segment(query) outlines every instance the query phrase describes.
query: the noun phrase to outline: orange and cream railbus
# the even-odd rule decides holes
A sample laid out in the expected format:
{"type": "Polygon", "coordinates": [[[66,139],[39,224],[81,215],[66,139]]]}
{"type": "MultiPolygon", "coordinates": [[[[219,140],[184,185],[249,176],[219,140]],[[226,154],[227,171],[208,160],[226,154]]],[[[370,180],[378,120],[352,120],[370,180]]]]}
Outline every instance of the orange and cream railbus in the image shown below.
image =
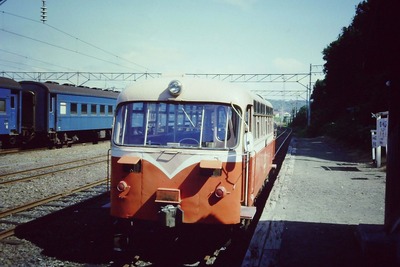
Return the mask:
{"type": "Polygon", "coordinates": [[[274,156],[275,142],[272,105],[260,96],[252,94],[245,88],[232,83],[202,79],[180,77],[175,80],[162,78],[138,82],[122,91],[118,98],[114,121],[111,151],[111,215],[119,219],[131,222],[138,221],[157,221],[169,227],[173,227],[179,224],[218,224],[231,225],[238,224],[244,219],[251,219],[255,212],[254,201],[273,167],[272,161],[274,156]]]}

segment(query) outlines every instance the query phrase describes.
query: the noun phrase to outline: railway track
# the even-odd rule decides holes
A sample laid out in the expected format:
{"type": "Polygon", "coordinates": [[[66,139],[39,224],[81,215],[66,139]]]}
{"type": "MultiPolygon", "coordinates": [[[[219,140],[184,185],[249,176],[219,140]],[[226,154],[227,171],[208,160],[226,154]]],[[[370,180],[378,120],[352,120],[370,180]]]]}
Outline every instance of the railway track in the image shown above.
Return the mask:
{"type": "MultiPolygon", "coordinates": [[[[7,218],[7,217],[14,216],[21,213],[38,207],[43,206],[52,202],[63,199],[63,205],[51,205],[57,207],[57,206],[61,209],[70,204],[64,204],[69,201],[67,198],[78,193],[81,193],[88,196],[82,196],[85,198],[92,197],[99,194],[99,190],[87,191],[100,185],[104,185],[107,183],[107,179],[102,180],[98,181],[88,184],[76,189],[70,190],[57,194],[41,199],[13,208],[5,210],[0,213],[0,223],[4,228],[7,224],[12,226],[7,228],[0,231],[0,240],[8,237],[14,235],[14,232],[17,226],[22,224],[27,222],[26,221],[19,223],[7,218]]],[[[38,219],[39,217],[24,214],[23,217],[28,217],[28,220],[38,219]]],[[[54,212],[53,208],[49,213],[54,212]]],[[[103,192],[100,193],[106,192],[105,188],[103,192]]],[[[42,214],[39,216],[43,216],[43,212],[42,214]]]]}
{"type": "Polygon", "coordinates": [[[276,136],[276,146],[277,148],[274,157],[275,158],[281,154],[283,153],[284,155],[286,154],[285,146],[287,147],[289,144],[288,139],[289,141],[292,133],[292,129],[290,128],[286,128],[276,136]],[[285,151],[283,151],[284,149],[285,151]]]}
{"type": "Polygon", "coordinates": [[[7,185],[14,184],[20,182],[28,181],[32,180],[48,175],[53,175],[60,172],[68,171],[88,166],[107,162],[107,159],[93,161],[94,159],[103,158],[107,157],[107,155],[102,155],[104,156],[99,156],[88,159],[82,159],[65,162],[53,165],[44,166],[25,170],[16,171],[8,173],[0,174],[0,185],[7,185]],[[25,176],[20,178],[14,178],[19,176],[25,176]],[[72,165],[73,166],[64,167],[68,165],[72,165]],[[81,164],[76,165],[80,162],[81,164]]]}
{"type": "Polygon", "coordinates": [[[16,154],[2,155],[2,166],[0,166],[0,193],[2,197],[0,204],[0,240],[5,238],[14,234],[14,230],[18,226],[22,224],[79,202],[80,199],[85,199],[93,195],[106,192],[108,189],[107,181],[105,177],[106,164],[108,157],[103,148],[106,145],[100,145],[95,148],[89,150],[84,146],[69,149],[67,154],[63,153],[62,150],[49,150],[37,149],[16,154]]]}
{"type": "MultiPolygon", "coordinates": [[[[191,229],[177,238],[169,234],[160,236],[158,232],[138,231],[137,235],[141,236],[132,250],[126,252],[112,252],[112,234],[113,221],[110,217],[108,209],[101,208],[109,201],[109,196],[103,196],[95,203],[91,200],[89,206],[84,203],[77,208],[69,209],[63,209],[74,204],[66,203],[61,195],[66,193],[54,194],[60,197],[51,202],[35,207],[39,210],[56,207],[62,213],[54,213],[44,219],[36,220],[35,214],[30,212],[32,208],[13,215],[0,218],[0,222],[10,220],[7,218],[28,216],[32,223],[25,224],[17,229],[16,237],[26,239],[40,247],[39,251],[46,251],[53,259],[45,259],[49,261],[48,266],[61,262],[82,263],[91,264],[95,263],[101,266],[224,266],[240,266],[256,226],[263,207],[263,201],[267,199],[279,170],[282,161],[286,154],[286,148],[290,140],[290,129],[277,136],[275,163],[278,167],[271,175],[257,204],[261,208],[246,231],[240,231],[240,229],[228,230],[201,228],[191,229]],[[56,249],[53,244],[64,244],[56,249]]],[[[99,193],[106,191],[104,181],[99,193]]],[[[11,232],[15,230],[16,225],[11,225],[11,232]]],[[[92,164],[92,168],[98,166],[92,164]]],[[[84,193],[86,189],[82,189],[84,193]]]]}
{"type": "MultiPolygon", "coordinates": [[[[46,151],[51,151],[51,148],[48,147],[44,144],[40,144],[40,143],[35,145],[31,145],[28,147],[20,146],[22,147],[4,148],[0,147],[0,156],[3,155],[22,153],[28,152],[45,150],[46,151]]],[[[74,147],[79,146],[85,146],[89,143],[87,142],[78,142],[73,144],[74,147]]],[[[110,142],[109,138],[104,140],[99,140],[97,144],[93,144],[93,145],[97,145],[102,143],[106,143],[110,142]]]]}

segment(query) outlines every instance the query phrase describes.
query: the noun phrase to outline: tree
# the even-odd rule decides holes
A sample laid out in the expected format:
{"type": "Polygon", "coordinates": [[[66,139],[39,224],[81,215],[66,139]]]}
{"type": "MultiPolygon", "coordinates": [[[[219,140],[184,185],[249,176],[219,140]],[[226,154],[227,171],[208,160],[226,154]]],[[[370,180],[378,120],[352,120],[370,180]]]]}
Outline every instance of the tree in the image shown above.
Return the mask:
{"type": "Polygon", "coordinates": [[[291,124],[292,127],[306,127],[307,123],[307,108],[308,107],[304,106],[300,108],[296,115],[293,119],[292,123],[291,124]]]}
{"type": "Polygon", "coordinates": [[[323,134],[326,130],[338,137],[351,139],[351,142],[365,143],[366,138],[369,145],[369,130],[373,127],[374,121],[370,114],[388,110],[388,91],[385,82],[394,70],[394,61],[388,59],[393,58],[393,53],[399,54],[400,47],[395,48],[388,43],[400,38],[398,31],[398,18],[394,11],[388,13],[388,9],[399,10],[395,7],[398,3],[394,0],[370,0],[361,2],[356,8],[355,15],[351,24],[343,28],[338,38],[327,46],[323,51],[323,58],[326,62],[324,66],[325,79],[316,82],[311,98],[313,102],[311,106],[311,125],[323,134]],[[340,129],[344,129],[347,133],[341,133],[340,129]],[[348,137],[349,132],[354,135],[348,137]],[[349,131],[349,127],[355,131],[349,131]]]}

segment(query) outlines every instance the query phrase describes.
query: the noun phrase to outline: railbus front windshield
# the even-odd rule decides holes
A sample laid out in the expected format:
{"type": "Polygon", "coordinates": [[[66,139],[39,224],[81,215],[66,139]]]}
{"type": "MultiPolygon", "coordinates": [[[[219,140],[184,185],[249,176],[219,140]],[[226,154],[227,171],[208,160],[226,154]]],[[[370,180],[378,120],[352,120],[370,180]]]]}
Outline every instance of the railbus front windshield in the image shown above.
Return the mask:
{"type": "Polygon", "coordinates": [[[238,107],[233,108],[227,104],[182,103],[160,102],[133,102],[120,105],[116,112],[113,134],[113,141],[116,145],[129,146],[150,146],[192,148],[227,149],[233,148],[237,146],[240,127],[240,118],[238,114],[240,111],[238,107]]]}

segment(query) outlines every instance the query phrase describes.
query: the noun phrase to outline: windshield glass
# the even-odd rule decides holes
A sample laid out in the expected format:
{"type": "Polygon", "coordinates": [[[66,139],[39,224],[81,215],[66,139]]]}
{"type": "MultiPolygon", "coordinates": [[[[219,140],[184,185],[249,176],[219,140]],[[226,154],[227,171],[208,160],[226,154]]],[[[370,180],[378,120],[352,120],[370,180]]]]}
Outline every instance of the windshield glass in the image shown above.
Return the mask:
{"type": "Polygon", "coordinates": [[[201,104],[195,103],[185,104],[156,102],[133,102],[119,106],[116,112],[115,124],[113,131],[113,140],[116,145],[137,146],[152,146],[214,148],[231,148],[236,146],[238,140],[239,126],[239,117],[235,111],[228,105],[216,104],[201,104]]]}

